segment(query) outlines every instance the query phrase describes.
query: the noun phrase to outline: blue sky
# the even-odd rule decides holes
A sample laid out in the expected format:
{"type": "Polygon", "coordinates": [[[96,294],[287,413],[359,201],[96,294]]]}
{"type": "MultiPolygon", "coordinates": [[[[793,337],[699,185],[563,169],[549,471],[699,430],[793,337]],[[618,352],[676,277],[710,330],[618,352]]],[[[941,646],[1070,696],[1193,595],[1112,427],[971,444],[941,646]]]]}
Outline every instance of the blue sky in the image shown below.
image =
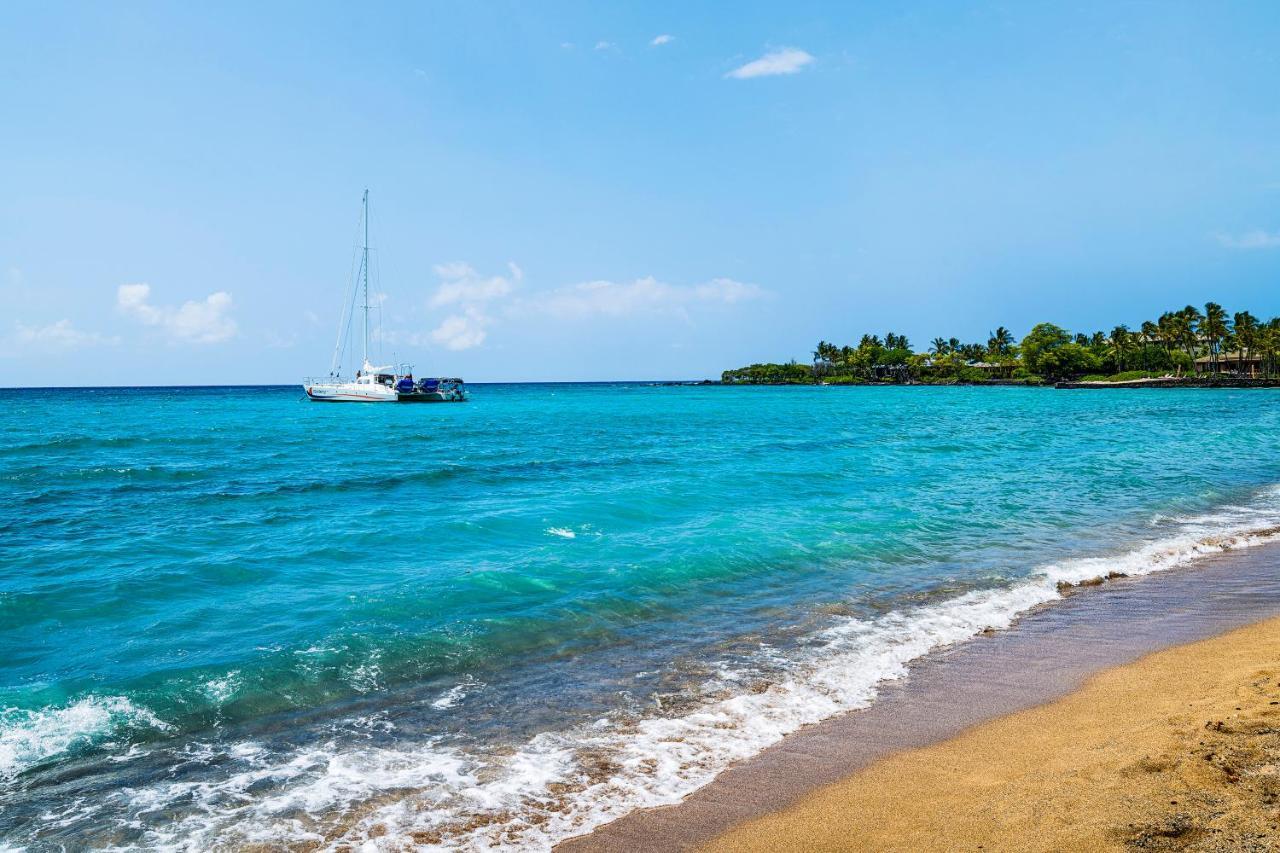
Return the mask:
{"type": "Polygon", "coordinates": [[[643,4],[458,2],[394,4],[21,4],[7,8],[0,54],[0,385],[284,382],[327,371],[350,269],[361,190],[371,190],[384,354],[417,363],[418,371],[484,380],[699,378],[751,361],[805,359],[818,339],[854,342],[863,331],[905,331],[920,348],[933,336],[981,339],[998,324],[1020,334],[1043,319],[1084,330],[1141,322],[1168,308],[1213,300],[1269,318],[1280,308],[1280,4],[1264,3],[905,3],[643,4]]]}

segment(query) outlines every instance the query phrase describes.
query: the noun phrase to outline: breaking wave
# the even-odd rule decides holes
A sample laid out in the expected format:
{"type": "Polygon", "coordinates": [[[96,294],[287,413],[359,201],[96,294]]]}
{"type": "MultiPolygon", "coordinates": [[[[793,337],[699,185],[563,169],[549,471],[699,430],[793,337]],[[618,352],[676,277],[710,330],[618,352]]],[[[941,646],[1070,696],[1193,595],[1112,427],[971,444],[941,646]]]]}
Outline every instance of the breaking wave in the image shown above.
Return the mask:
{"type": "Polygon", "coordinates": [[[172,728],[146,708],[138,707],[125,697],[117,696],[98,697],[91,696],[62,707],[28,710],[10,707],[0,711],[0,779],[10,778],[38,764],[96,746],[113,737],[123,735],[130,729],[147,729],[166,731],[172,728]]]}

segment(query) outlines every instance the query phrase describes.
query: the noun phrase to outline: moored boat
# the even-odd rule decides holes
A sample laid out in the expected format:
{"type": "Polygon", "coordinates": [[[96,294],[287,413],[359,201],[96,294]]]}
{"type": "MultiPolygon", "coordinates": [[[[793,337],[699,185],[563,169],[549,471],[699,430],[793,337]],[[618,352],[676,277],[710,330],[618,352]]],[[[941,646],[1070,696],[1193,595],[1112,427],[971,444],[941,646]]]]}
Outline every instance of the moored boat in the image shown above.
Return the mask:
{"type": "Polygon", "coordinates": [[[424,378],[415,381],[411,375],[400,378],[395,385],[399,402],[464,402],[467,395],[463,380],[458,378],[424,378]]]}
{"type": "Polygon", "coordinates": [[[363,348],[362,365],[353,378],[343,377],[340,367],[355,305],[344,307],[330,372],[326,377],[306,378],[302,384],[309,400],[319,402],[464,402],[467,398],[463,380],[455,378],[432,378],[414,379],[411,365],[372,366],[369,359],[369,338],[370,310],[369,297],[368,192],[366,188],[362,200],[363,244],[361,250],[361,262],[352,293],[351,303],[360,294],[363,323],[363,348]]]}

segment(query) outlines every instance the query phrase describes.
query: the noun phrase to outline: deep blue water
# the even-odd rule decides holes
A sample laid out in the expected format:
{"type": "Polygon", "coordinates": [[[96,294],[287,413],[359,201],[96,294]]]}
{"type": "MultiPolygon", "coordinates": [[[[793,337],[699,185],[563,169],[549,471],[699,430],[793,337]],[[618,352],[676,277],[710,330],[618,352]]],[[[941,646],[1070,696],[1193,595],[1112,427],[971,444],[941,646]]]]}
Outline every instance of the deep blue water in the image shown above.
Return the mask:
{"type": "Polygon", "coordinates": [[[1056,597],[1052,582],[1119,570],[1142,573],[1270,537],[1280,520],[1280,393],[1265,391],[1061,391],[1013,388],[737,388],[603,385],[477,385],[467,405],[309,405],[297,387],[0,391],[0,768],[0,838],[13,845],[205,848],[216,843],[331,841],[535,847],[638,805],[669,801],[799,725],[871,700],[877,680],[900,675],[905,661],[1056,597]]]}

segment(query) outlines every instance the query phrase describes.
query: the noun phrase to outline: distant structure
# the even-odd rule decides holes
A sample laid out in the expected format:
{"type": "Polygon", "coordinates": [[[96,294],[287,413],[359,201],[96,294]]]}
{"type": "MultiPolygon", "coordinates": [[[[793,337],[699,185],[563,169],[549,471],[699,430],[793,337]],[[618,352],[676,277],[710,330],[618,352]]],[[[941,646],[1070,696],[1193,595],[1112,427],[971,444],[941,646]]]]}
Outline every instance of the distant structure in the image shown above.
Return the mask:
{"type": "Polygon", "coordinates": [[[1261,371],[1262,363],[1261,355],[1237,351],[1221,352],[1215,358],[1207,355],[1196,358],[1194,364],[1196,375],[1220,375],[1256,377],[1261,371]]]}

